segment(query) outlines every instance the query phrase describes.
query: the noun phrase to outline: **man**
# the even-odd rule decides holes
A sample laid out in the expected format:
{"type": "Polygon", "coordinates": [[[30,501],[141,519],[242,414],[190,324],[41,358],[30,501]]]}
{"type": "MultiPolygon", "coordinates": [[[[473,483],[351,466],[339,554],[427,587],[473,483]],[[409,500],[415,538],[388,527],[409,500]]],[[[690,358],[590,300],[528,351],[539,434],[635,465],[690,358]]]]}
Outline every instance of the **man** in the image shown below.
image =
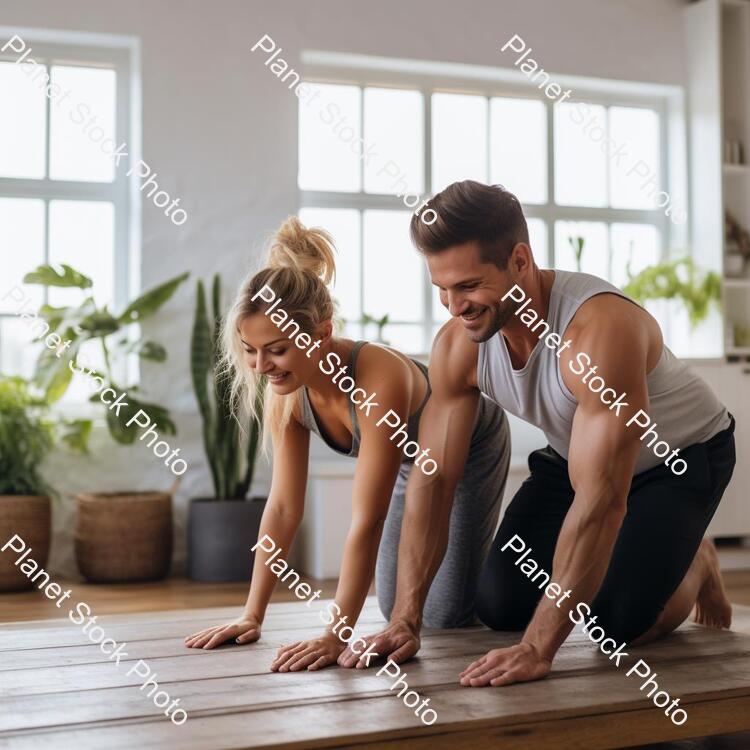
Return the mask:
{"type": "MultiPolygon", "coordinates": [[[[483,394],[544,431],[550,446],[529,456],[530,475],[513,498],[503,518],[479,582],[476,606],[481,621],[495,630],[525,630],[519,644],[491,651],[461,672],[460,683],[467,686],[503,685],[545,677],[559,648],[588,604],[593,620],[614,643],[642,644],[671,632],[696,608],[696,621],[715,627],[729,627],[731,616],[713,546],[702,537],[730,480],[734,463],[733,419],[707,386],[665,347],[656,320],[607,282],[590,275],[538,269],[531,252],[526,224],[518,199],[503,188],[467,181],[451,185],[429,202],[439,219],[430,226],[413,219],[411,240],[425,256],[433,283],[453,317],[436,336],[430,362],[432,393],[422,419],[418,441],[437,462],[439,470],[429,478],[414,472],[409,483],[399,549],[397,590],[388,628],[369,639],[379,654],[400,662],[418,652],[422,604],[444,553],[452,492],[462,471],[477,404],[483,394]],[[518,552],[523,548],[548,575],[541,583],[520,571],[518,552]],[[545,581],[557,583],[551,598],[545,581]]],[[[366,666],[348,650],[338,660],[344,666],[366,666]]]]}

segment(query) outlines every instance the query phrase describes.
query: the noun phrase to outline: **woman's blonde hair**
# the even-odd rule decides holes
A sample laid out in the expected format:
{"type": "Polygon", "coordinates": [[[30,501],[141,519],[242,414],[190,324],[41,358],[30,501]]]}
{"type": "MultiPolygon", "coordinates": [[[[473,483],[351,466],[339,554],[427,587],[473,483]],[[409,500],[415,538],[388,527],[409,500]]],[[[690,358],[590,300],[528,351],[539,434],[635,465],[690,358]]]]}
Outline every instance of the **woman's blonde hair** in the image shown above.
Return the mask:
{"type": "MultiPolygon", "coordinates": [[[[239,325],[249,316],[266,310],[269,304],[260,298],[252,299],[267,285],[282,301],[280,305],[300,326],[300,330],[312,335],[316,326],[334,317],[334,303],[327,286],[335,279],[335,249],[331,235],[322,228],[306,228],[295,215],[284,221],[272,238],[265,267],[259,272],[249,275],[241,285],[234,303],[224,320],[221,346],[220,372],[231,378],[230,398],[233,411],[238,419],[260,419],[260,397],[264,377],[245,365],[239,325]]],[[[290,418],[298,392],[284,396],[275,395],[271,389],[266,386],[263,399],[262,418],[264,451],[268,452],[268,438],[272,430],[281,435],[290,418]]]]}

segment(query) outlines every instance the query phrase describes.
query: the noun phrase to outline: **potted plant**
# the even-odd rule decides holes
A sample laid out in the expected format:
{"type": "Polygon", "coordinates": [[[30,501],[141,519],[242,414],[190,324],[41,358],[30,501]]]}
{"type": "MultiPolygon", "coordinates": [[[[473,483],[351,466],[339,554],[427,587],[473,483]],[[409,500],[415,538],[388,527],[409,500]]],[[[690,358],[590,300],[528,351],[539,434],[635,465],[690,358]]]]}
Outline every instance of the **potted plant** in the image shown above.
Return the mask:
{"type": "Polygon", "coordinates": [[[195,581],[247,581],[251,575],[253,556],[250,548],[257,539],[265,499],[254,498],[245,501],[254,473],[260,430],[259,421],[252,421],[245,434],[231,410],[230,397],[230,374],[218,372],[219,345],[222,322],[220,276],[214,275],[211,299],[212,315],[210,320],[204,286],[200,279],[197,284],[196,306],[191,345],[191,369],[194,389],[202,419],[204,449],[210,469],[215,497],[193,499],[189,505],[188,528],[188,576],[195,581]]]}
{"type": "Polygon", "coordinates": [[[691,326],[695,327],[707,317],[712,304],[718,304],[721,299],[721,277],[713,271],[701,272],[690,257],[684,257],[650,266],[636,275],[632,275],[629,262],[627,269],[629,281],[623,288],[623,292],[641,304],[649,300],[665,299],[670,300],[675,299],[680,300],[687,310],[691,326]]]}
{"type": "MultiPolygon", "coordinates": [[[[53,446],[52,425],[43,418],[44,403],[32,397],[25,382],[20,378],[0,377],[0,539],[4,543],[15,535],[20,536],[33,551],[33,558],[42,568],[46,567],[49,553],[51,529],[50,489],[39,474],[39,466],[53,446]]],[[[12,555],[1,554],[0,559],[0,591],[13,591],[31,588],[34,584],[16,565],[12,555]]]]}
{"type": "MultiPolygon", "coordinates": [[[[175,435],[177,430],[167,410],[157,404],[145,402],[132,394],[140,392],[137,385],[121,386],[128,358],[135,357],[154,362],[164,362],[168,355],[162,344],[142,339],[136,325],[159,310],[189,275],[183,274],[142,294],[116,316],[105,306],[98,306],[91,293],[92,280],[66,264],[59,267],[44,265],[24,277],[24,282],[49,287],[67,287],[82,290],[80,304],[61,307],[43,306],[38,314],[47,326],[45,332],[57,334],[66,347],[55,351],[45,347],[37,362],[35,382],[51,404],[58,401],[68,389],[75,369],[79,377],[85,377],[98,389],[89,399],[105,410],[108,432],[116,442],[127,445],[134,442],[142,425],[126,423],[142,410],[163,435],[175,435]],[[82,344],[95,340],[101,348],[103,367],[95,369],[80,352],[82,344]],[[125,394],[127,405],[119,409],[107,408],[101,398],[105,385],[116,394],[125,394]]],[[[84,492],[76,496],[77,508],[75,543],[78,566],[84,577],[93,582],[118,582],[160,579],[167,574],[171,560],[172,542],[171,492],[84,492]]],[[[77,439],[80,448],[86,451],[92,420],[78,420],[77,439]]]]}
{"type": "Polygon", "coordinates": [[[377,334],[374,342],[388,346],[389,342],[384,339],[384,330],[390,320],[389,313],[379,318],[374,317],[367,313],[362,314],[361,322],[363,326],[371,325],[375,325],[377,329],[377,334]]]}

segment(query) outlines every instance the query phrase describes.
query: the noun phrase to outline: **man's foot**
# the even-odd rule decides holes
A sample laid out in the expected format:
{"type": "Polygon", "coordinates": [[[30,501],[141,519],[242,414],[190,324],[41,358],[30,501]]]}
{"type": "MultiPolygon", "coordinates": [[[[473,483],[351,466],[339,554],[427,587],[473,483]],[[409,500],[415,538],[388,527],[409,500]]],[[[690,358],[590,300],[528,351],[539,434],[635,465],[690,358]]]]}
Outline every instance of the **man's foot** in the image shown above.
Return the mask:
{"type": "Polygon", "coordinates": [[[699,548],[697,555],[701,557],[706,569],[706,578],[698,594],[695,609],[694,622],[715,628],[729,628],[731,624],[731,605],[728,599],[721,575],[718,556],[713,543],[709,540],[703,539],[699,548]]]}

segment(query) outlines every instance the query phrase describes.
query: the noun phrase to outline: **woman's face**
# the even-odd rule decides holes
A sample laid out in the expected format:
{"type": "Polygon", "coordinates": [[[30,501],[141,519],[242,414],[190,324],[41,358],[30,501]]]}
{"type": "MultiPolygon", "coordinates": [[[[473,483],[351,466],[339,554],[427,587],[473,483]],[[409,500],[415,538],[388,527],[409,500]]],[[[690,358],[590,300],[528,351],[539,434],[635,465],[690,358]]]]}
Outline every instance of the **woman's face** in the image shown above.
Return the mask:
{"type": "Polygon", "coordinates": [[[317,367],[317,358],[308,358],[304,350],[302,350],[266,316],[259,312],[245,318],[239,325],[241,340],[245,355],[246,366],[267,377],[274,392],[280,395],[288,394],[293,392],[310,381],[310,377],[317,367]]]}

